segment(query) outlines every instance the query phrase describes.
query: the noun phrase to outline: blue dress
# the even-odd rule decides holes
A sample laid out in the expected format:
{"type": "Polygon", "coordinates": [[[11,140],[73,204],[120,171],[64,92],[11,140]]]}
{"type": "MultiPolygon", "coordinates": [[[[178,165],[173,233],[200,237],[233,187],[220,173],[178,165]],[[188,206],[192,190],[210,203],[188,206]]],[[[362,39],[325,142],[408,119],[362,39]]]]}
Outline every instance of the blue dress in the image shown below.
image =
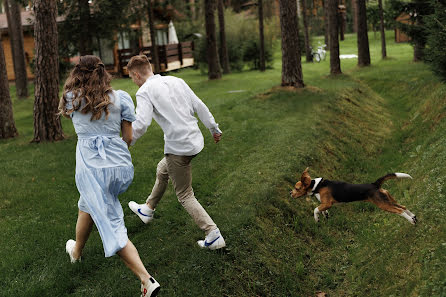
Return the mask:
{"type": "MultiPolygon", "coordinates": [[[[121,124],[122,119],[131,122],[135,121],[135,108],[131,98],[125,91],[113,91],[109,93],[112,104],[108,105],[109,113],[107,120],[104,112],[99,120],[90,120],[92,113],[82,114],[79,110],[72,113],[71,117],[78,139],[76,150],[76,171],[75,178],[80,197],[78,204],[80,210],[90,214],[98,230],[103,243],[105,257],[110,257],[126,246],[128,241],[127,232],[124,222],[123,210],[117,196],[127,190],[133,179],[134,171],[130,153],[126,143],[120,138],[121,124]]],[[[67,109],[72,109],[71,93],[67,93],[67,109]]]]}

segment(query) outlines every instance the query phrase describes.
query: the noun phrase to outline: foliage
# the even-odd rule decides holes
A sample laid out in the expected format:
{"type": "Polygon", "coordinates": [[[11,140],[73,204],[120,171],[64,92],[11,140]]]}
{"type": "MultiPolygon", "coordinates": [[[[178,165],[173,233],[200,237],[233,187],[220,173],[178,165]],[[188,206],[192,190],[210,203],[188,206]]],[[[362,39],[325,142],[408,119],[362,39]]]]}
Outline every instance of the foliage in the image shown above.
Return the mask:
{"type": "Polygon", "coordinates": [[[422,57],[424,56],[423,51],[426,45],[428,32],[426,31],[425,22],[425,17],[433,13],[433,8],[429,0],[414,0],[410,2],[407,2],[399,0],[391,0],[391,6],[400,9],[400,13],[404,12],[410,16],[410,24],[400,23],[396,23],[398,27],[410,37],[410,43],[422,51],[420,55],[422,57]]]}
{"type": "MultiPolygon", "coordinates": [[[[232,71],[240,71],[247,67],[250,69],[258,69],[259,65],[259,58],[258,54],[260,49],[259,40],[258,21],[257,17],[244,12],[237,14],[229,9],[225,9],[226,38],[230,65],[232,71]]],[[[279,26],[275,18],[264,20],[265,51],[266,67],[272,67],[272,59],[273,47],[276,36],[280,36],[279,26]]],[[[202,71],[206,71],[207,67],[206,42],[205,37],[204,26],[201,32],[203,38],[197,42],[196,46],[197,56],[197,60],[202,71]]],[[[218,25],[217,27],[217,37],[218,35],[218,25]]]]}
{"type": "Polygon", "coordinates": [[[83,24],[79,21],[81,13],[78,0],[66,0],[62,1],[58,1],[58,5],[59,15],[64,15],[65,21],[59,24],[59,46],[62,57],[71,57],[78,54],[79,41],[82,34],[87,34],[92,43],[93,50],[97,50],[99,46],[97,42],[98,38],[113,41],[116,33],[122,31],[129,31],[130,25],[136,22],[145,11],[144,6],[137,1],[127,0],[97,0],[93,1],[90,7],[90,21],[88,25],[88,32],[84,32],[82,28],[83,24]]]}
{"type": "Polygon", "coordinates": [[[425,59],[431,66],[434,72],[439,75],[442,79],[446,81],[446,50],[445,46],[446,42],[446,5],[443,1],[432,0],[432,4],[434,8],[434,12],[430,15],[425,18],[427,37],[427,44],[425,52],[425,59]]]}

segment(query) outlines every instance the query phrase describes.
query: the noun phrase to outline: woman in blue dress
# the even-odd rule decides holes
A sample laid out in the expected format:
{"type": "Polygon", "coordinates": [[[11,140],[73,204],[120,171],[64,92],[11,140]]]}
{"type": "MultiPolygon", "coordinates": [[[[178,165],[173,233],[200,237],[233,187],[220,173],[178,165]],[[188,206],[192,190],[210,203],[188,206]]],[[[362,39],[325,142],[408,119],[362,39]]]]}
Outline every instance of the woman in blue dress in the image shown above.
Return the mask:
{"type": "Polygon", "coordinates": [[[103,245],[105,257],[109,257],[118,254],[124,262],[141,281],[141,297],[153,297],[157,295],[160,287],[158,283],[147,271],[143,264],[135,247],[128,238],[123,216],[123,210],[117,196],[124,192],[132,182],[134,171],[128,146],[132,139],[132,123],[135,119],[134,105],[130,96],[125,91],[114,91],[110,85],[111,77],[105,69],[104,65],[98,57],[89,55],[80,57],[79,62],[71,72],[65,84],[62,98],[59,106],[60,114],[72,120],[78,139],[76,150],[76,171],[75,178],[80,197],[78,204],[79,210],[76,228],[76,241],[69,239],[66,244],[66,250],[72,263],[81,260],[82,251],[94,224],[98,229],[103,245]]]}

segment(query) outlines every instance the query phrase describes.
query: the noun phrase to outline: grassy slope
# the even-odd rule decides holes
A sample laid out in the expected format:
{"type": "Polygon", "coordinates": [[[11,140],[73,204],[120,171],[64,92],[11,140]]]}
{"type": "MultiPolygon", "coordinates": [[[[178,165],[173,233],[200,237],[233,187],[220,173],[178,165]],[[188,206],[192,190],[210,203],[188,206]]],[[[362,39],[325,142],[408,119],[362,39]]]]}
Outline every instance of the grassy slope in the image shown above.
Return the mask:
{"type": "MultiPolygon", "coordinates": [[[[442,137],[445,88],[433,78],[424,65],[410,63],[411,47],[389,43],[390,59],[378,62],[379,44],[372,39],[372,67],[358,70],[354,60],[342,60],[342,67],[346,75],[336,78],[327,77],[328,61],[320,64],[304,64],[304,78],[309,87],[303,91],[269,90],[280,82],[280,63],[266,73],[248,72],[232,74],[217,82],[209,82],[195,71],[189,70],[175,74],[184,78],[211,109],[224,132],[224,140],[215,146],[205,130],[206,148],[194,161],[194,189],[198,198],[220,227],[228,243],[227,252],[211,253],[195,248],[195,241],[202,236],[169,189],[157,210],[156,219],[150,226],[142,226],[125,206],[129,200],[146,198],[153,184],[156,165],[162,155],[162,132],[156,123],[131,151],[135,166],[135,180],[129,190],[120,197],[124,208],[129,236],[137,247],[145,264],[163,286],[163,296],[308,296],[319,290],[338,296],[364,295],[369,296],[439,296],[445,289],[445,219],[439,211],[445,206],[443,182],[446,176],[436,165],[446,158],[442,137]],[[390,171],[405,171],[416,178],[412,181],[392,181],[385,185],[399,201],[417,214],[421,223],[415,228],[399,217],[379,211],[365,203],[344,205],[332,208],[330,220],[315,224],[311,215],[316,203],[312,199],[289,200],[287,192],[305,166],[310,166],[312,175],[358,182],[370,181],[390,171]],[[229,94],[229,90],[245,90],[229,94]]],[[[35,145],[27,143],[32,137],[32,103],[14,100],[15,119],[21,135],[18,139],[0,142],[0,157],[0,229],[2,233],[0,275],[0,296],[101,296],[105,293],[115,296],[136,296],[138,282],[117,258],[104,259],[99,235],[94,231],[88,243],[82,265],[70,265],[64,252],[65,240],[74,236],[77,194],[74,182],[74,154],[76,138],[70,122],[63,121],[68,140],[60,143],[35,145]]],[[[343,54],[355,53],[355,39],[350,37],[340,46],[343,54]]],[[[127,80],[116,80],[113,85],[135,94],[136,88],[127,80]]]]}

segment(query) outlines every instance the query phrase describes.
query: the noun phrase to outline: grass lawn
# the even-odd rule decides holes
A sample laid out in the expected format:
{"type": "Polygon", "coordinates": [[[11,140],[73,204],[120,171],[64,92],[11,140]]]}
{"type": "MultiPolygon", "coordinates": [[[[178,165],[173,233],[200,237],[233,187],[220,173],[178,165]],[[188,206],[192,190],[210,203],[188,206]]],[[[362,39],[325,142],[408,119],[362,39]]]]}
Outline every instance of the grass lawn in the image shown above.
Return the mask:
{"type": "MultiPolygon", "coordinates": [[[[163,133],[155,122],[131,150],[135,171],[135,179],[127,192],[121,195],[129,237],[136,246],[145,265],[163,287],[159,296],[238,296],[313,296],[319,290],[333,296],[446,296],[446,218],[441,211],[445,208],[446,174],[442,168],[446,157],[446,142],[443,136],[446,87],[431,74],[426,65],[411,62],[413,51],[409,44],[394,44],[392,32],[388,32],[388,59],[381,61],[379,35],[370,34],[372,67],[358,69],[356,59],[341,60],[344,75],[329,77],[329,60],[319,63],[302,63],[306,89],[295,91],[278,88],[281,78],[280,48],[276,50],[275,67],[264,72],[248,71],[227,75],[217,81],[210,81],[198,71],[189,69],[172,74],[183,78],[210,109],[224,133],[222,141],[215,146],[208,131],[201,125],[206,147],[193,162],[193,185],[195,194],[222,231],[228,246],[225,251],[213,252],[200,250],[195,244],[203,235],[177,201],[171,185],[159,205],[153,223],[145,225],[126,207],[129,200],[145,201],[153,185],[157,163],[163,156],[163,133]],[[293,200],[288,195],[291,186],[308,165],[312,176],[360,183],[373,181],[389,172],[407,172],[415,178],[411,181],[391,181],[385,184],[398,201],[416,214],[420,222],[417,226],[410,225],[405,219],[379,210],[363,202],[332,207],[330,219],[315,224],[311,211],[318,205],[313,198],[293,200]]],[[[0,296],[139,296],[139,282],[117,257],[104,258],[101,240],[95,229],[85,247],[83,261],[72,266],[65,252],[65,240],[74,238],[78,195],[74,180],[76,135],[70,121],[63,119],[66,140],[55,143],[29,144],[33,134],[32,99],[18,100],[12,87],[15,120],[20,136],[16,139],[0,141],[0,288],[0,296]]],[[[346,40],[341,43],[341,54],[356,54],[356,38],[346,34],[346,40]]],[[[113,80],[114,89],[124,89],[134,97],[137,87],[128,79],[113,80]]]]}

